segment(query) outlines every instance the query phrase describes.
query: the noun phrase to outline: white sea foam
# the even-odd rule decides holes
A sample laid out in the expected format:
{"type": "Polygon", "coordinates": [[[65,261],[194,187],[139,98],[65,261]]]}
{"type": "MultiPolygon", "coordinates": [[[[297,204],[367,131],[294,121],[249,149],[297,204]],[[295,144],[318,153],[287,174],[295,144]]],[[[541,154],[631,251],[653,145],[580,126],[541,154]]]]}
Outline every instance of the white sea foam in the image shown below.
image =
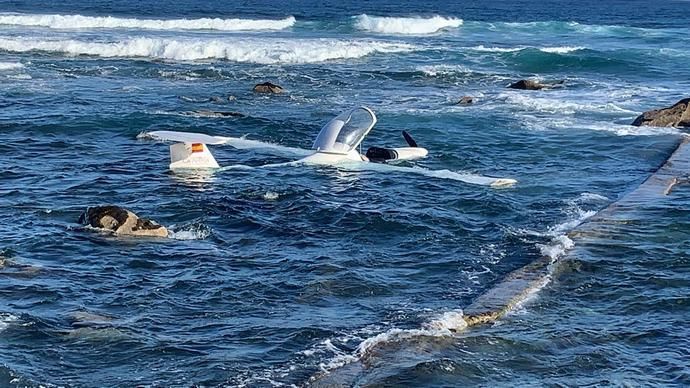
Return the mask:
{"type": "Polygon", "coordinates": [[[291,16],[280,20],[260,19],[240,19],[236,18],[230,19],[211,18],[189,19],[173,19],[169,20],[149,19],[121,18],[108,16],[96,17],[78,15],[40,14],[0,14],[0,25],[8,25],[38,27],[44,27],[58,29],[111,29],[115,28],[130,29],[175,30],[208,30],[231,31],[266,30],[282,30],[293,26],[297,20],[291,16]]]}
{"type": "Polygon", "coordinates": [[[653,127],[643,126],[639,127],[630,125],[602,124],[592,124],[585,127],[588,129],[597,131],[612,132],[619,136],[654,136],[672,134],[678,134],[682,133],[680,129],[672,127],[653,127]]]}
{"type": "Polygon", "coordinates": [[[6,78],[20,80],[30,80],[32,79],[31,75],[27,74],[17,74],[13,75],[7,75],[6,78]]]}
{"type": "Polygon", "coordinates": [[[496,178],[468,173],[461,173],[445,169],[439,170],[431,170],[419,167],[411,167],[397,166],[389,164],[371,163],[342,163],[342,167],[353,170],[388,171],[393,171],[407,173],[414,173],[434,178],[454,180],[476,185],[489,186],[496,188],[503,187],[508,187],[517,183],[516,179],[506,178],[496,178]]]}
{"type": "Polygon", "coordinates": [[[474,72],[470,68],[460,65],[428,65],[418,67],[417,70],[422,72],[426,75],[432,77],[448,75],[459,74],[465,74],[474,72]]]}
{"type": "Polygon", "coordinates": [[[179,39],[138,37],[114,42],[96,42],[76,40],[60,40],[25,38],[0,38],[0,50],[15,52],[41,51],[62,53],[70,55],[86,55],[104,57],[137,57],[185,61],[208,59],[216,59],[259,64],[294,64],[317,63],[331,60],[360,58],[377,53],[395,53],[413,51],[414,45],[379,41],[327,39],[232,38],[220,39],[179,39]]]}
{"type": "Polygon", "coordinates": [[[574,212],[575,214],[573,219],[564,222],[557,225],[550,229],[550,234],[556,236],[556,238],[560,238],[561,234],[569,231],[573,229],[589,218],[596,214],[596,211],[592,210],[587,211],[583,210],[578,207],[574,212]]]}
{"type": "Polygon", "coordinates": [[[263,200],[264,199],[268,201],[274,201],[278,199],[279,197],[279,193],[271,191],[267,191],[263,196],[263,200]]]}
{"type": "Polygon", "coordinates": [[[498,47],[486,47],[483,45],[478,45],[480,46],[468,47],[469,51],[470,50],[482,52],[515,52],[520,51],[527,48],[523,46],[510,48],[498,47]]]}
{"type": "MultiPolygon", "coordinates": [[[[620,36],[668,36],[679,31],[676,29],[640,28],[624,26],[608,25],[593,25],[581,24],[573,21],[569,22],[557,21],[543,21],[541,22],[504,22],[488,23],[490,31],[503,30],[508,32],[517,30],[526,32],[554,34],[575,33],[587,35],[620,36]]],[[[479,24],[485,24],[480,22],[479,24]]]]}
{"type": "Polygon", "coordinates": [[[540,51],[548,53],[565,54],[585,49],[585,47],[579,46],[568,46],[546,47],[530,47],[526,46],[510,47],[487,47],[483,45],[471,47],[467,48],[474,51],[483,52],[495,52],[499,53],[516,52],[528,49],[537,49],[540,51]]]}
{"type": "Polygon", "coordinates": [[[552,239],[551,243],[547,244],[537,244],[538,249],[539,248],[542,255],[548,257],[552,260],[557,260],[561,256],[568,250],[572,248],[574,245],[573,241],[565,235],[561,235],[556,237],[552,239]]]}
{"type": "Polygon", "coordinates": [[[18,321],[19,317],[15,315],[7,313],[0,313],[0,332],[1,332],[7,329],[10,325],[11,324],[18,321]]]}
{"type": "Polygon", "coordinates": [[[599,194],[586,192],[585,193],[581,193],[579,197],[576,200],[576,202],[606,202],[611,200],[609,198],[599,194]]]}
{"type": "Polygon", "coordinates": [[[322,371],[330,371],[356,361],[367,355],[370,351],[382,345],[419,337],[442,337],[451,336],[467,328],[467,324],[464,319],[462,310],[455,310],[443,313],[437,317],[425,323],[418,329],[407,329],[393,328],[379,334],[372,336],[361,341],[353,354],[346,353],[338,348],[329,340],[324,341],[322,344],[330,351],[336,355],[326,362],[320,364],[322,371]]]}
{"type": "Polygon", "coordinates": [[[24,65],[20,63],[8,62],[0,62],[0,71],[7,70],[12,70],[21,69],[25,67],[24,65]]]}
{"type": "Polygon", "coordinates": [[[436,16],[430,18],[412,17],[405,18],[403,17],[380,17],[363,14],[355,17],[355,27],[360,30],[378,33],[389,34],[410,34],[415,35],[432,34],[446,28],[458,28],[463,22],[461,19],[436,16]]]}
{"type": "Polygon", "coordinates": [[[194,224],[181,226],[179,227],[172,225],[169,228],[169,236],[167,237],[177,240],[201,240],[205,239],[211,235],[211,229],[204,225],[199,223],[194,224]]]}
{"type": "MultiPolygon", "coordinates": [[[[536,96],[533,94],[529,94],[509,92],[500,93],[498,98],[503,98],[508,103],[521,107],[530,112],[557,113],[563,115],[572,115],[583,112],[608,113],[624,113],[635,114],[635,111],[629,110],[612,103],[598,103],[594,101],[590,103],[581,104],[558,98],[536,96]]],[[[572,96],[564,96],[567,98],[572,99],[572,96]]]]}
{"type": "Polygon", "coordinates": [[[540,48],[539,50],[543,52],[551,53],[564,54],[581,50],[585,50],[585,47],[579,46],[563,46],[561,47],[552,47],[540,48]]]}

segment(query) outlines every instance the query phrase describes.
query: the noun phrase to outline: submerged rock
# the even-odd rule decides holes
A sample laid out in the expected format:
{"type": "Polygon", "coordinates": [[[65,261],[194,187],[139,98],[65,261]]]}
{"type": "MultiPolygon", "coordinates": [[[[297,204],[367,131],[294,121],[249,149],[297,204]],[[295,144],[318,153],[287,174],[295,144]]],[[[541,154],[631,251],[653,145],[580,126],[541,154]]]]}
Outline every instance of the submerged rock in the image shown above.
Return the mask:
{"type": "Polygon", "coordinates": [[[635,119],[631,125],[636,126],[676,127],[690,127],[690,98],[686,98],[678,102],[671,107],[647,111],[635,119]]]}
{"type": "Polygon", "coordinates": [[[463,96],[457,103],[456,105],[469,105],[474,103],[474,98],[470,96],[463,96]]]}
{"type": "Polygon", "coordinates": [[[93,227],[108,230],[120,235],[159,237],[168,237],[168,230],[163,226],[151,220],[140,218],[132,212],[117,206],[109,205],[107,206],[90,207],[79,217],[79,222],[93,227]]]}
{"type": "Polygon", "coordinates": [[[196,110],[198,111],[193,111],[192,113],[199,116],[210,117],[244,117],[245,115],[241,113],[237,112],[227,111],[222,111],[202,110],[196,110]]]}
{"type": "Polygon", "coordinates": [[[223,104],[229,102],[236,101],[236,97],[232,95],[227,96],[226,98],[219,96],[212,96],[208,98],[198,98],[181,95],[177,97],[183,101],[187,102],[196,103],[207,103],[209,102],[219,104],[223,104]]]}
{"type": "Polygon", "coordinates": [[[266,93],[279,94],[284,92],[284,89],[280,86],[269,82],[265,82],[265,83],[258,84],[254,86],[253,91],[255,92],[262,93],[266,93]]]}
{"type": "Polygon", "coordinates": [[[525,79],[509,84],[508,88],[524,90],[539,90],[552,88],[558,85],[563,85],[565,81],[563,80],[555,82],[543,83],[538,81],[532,80],[526,80],[525,79]]]}
{"type": "Polygon", "coordinates": [[[211,101],[209,100],[211,99],[201,98],[197,98],[181,95],[177,97],[179,98],[179,99],[186,102],[199,103],[203,103],[211,101]]]}
{"type": "Polygon", "coordinates": [[[5,276],[13,277],[17,278],[32,277],[38,274],[41,268],[29,265],[18,263],[0,254],[0,273],[5,276]]]}

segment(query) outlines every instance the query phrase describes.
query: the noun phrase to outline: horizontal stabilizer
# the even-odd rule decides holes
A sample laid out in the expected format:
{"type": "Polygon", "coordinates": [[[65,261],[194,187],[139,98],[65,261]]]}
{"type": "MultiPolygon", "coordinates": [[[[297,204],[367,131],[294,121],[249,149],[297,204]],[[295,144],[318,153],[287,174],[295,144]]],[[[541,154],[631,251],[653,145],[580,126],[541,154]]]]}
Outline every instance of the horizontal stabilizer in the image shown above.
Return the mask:
{"type": "Polygon", "coordinates": [[[170,146],[170,152],[171,160],[170,169],[173,170],[178,169],[219,168],[219,165],[204,143],[175,143],[170,146]]]}
{"type": "Polygon", "coordinates": [[[171,141],[185,143],[219,144],[224,144],[227,140],[226,138],[197,133],[186,132],[168,131],[153,131],[146,134],[154,140],[171,141]]]}

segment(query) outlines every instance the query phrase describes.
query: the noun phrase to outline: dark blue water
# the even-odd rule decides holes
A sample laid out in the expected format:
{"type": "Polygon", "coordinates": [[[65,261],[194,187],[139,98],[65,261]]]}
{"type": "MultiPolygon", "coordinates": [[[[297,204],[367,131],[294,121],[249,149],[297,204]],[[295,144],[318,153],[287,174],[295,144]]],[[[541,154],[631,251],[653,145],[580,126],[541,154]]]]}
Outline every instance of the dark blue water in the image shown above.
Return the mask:
{"type": "MultiPolygon", "coordinates": [[[[371,368],[359,382],[366,386],[561,385],[690,385],[688,328],[690,279],[689,190],[681,185],[667,201],[649,204],[638,220],[595,241],[570,247],[565,232],[634,188],[665,160],[680,138],[680,130],[628,126],[641,111],[673,104],[690,91],[690,1],[567,2],[550,0],[505,2],[279,2],[0,1],[0,331],[0,386],[302,386],[356,357],[360,343],[401,330],[416,329],[458,312],[514,270],[545,255],[561,261],[561,270],[534,298],[498,322],[454,335],[440,333],[419,349],[435,348],[425,356],[371,368]],[[167,146],[138,135],[157,129],[235,136],[309,149],[321,125],[340,112],[361,103],[372,108],[380,120],[363,146],[404,144],[399,131],[407,130],[431,153],[427,159],[404,165],[518,179],[515,187],[498,189],[401,171],[352,171],[328,167],[230,169],[214,173],[184,174],[170,172],[167,146]],[[174,232],[169,239],[120,238],[83,228],[75,222],[87,205],[118,204],[168,226],[174,232]],[[566,81],[563,88],[530,92],[505,89],[510,82],[526,77],[566,81]],[[281,84],[288,92],[277,96],[254,95],[252,86],[265,80],[281,84]],[[246,117],[213,118],[193,113],[199,110],[237,111],[246,117]],[[473,106],[453,105],[464,94],[477,98],[473,106]]],[[[217,146],[212,150],[220,164],[258,166],[292,159],[217,146]]]]}

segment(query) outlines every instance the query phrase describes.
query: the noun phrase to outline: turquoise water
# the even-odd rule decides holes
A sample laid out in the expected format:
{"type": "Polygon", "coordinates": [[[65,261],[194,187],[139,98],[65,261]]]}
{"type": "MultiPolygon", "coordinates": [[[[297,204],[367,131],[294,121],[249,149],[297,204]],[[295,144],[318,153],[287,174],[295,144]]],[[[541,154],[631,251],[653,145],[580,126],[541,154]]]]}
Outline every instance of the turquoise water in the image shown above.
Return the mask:
{"type": "MultiPolygon", "coordinates": [[[[689,2],[510,2],[351,3],[263,2],[61,2],[1,1],[0,6],[0,154],[0,251],[7,260],[0,272],[0,386],[302,386],[359,358],[359,345],[378,341],[389,354],[368,360],[370,367],[344,383],[367,386],[688,385],[689,254],[688,187],[680,186],[666,200],[642,205],[634,221],[571,247],[564,234],[638,185],[665,160],[678,142],[680,130],[628,126],[640,112],[676,103],[690,91],[689,2]],[[180,175],[168,171],[168,146],[138,135],[157,130],[200,132],[309,148],[322,125],[342,111],[362,103],[375,110],[379,121],[363,145],[402,146],[401,130],[408,130],[430,153],[427,159],[403,165],[518,179],[514,188],[497,189],[400,171],[353,171],[324,167],[229,169],[213,174],[180,175]],[[560,262],[559,271],[533,298],[497,322],[452,335],[437,331],[417,341],[393,343],[391,332],[425,328],[432,321],[453,325],[452,317],[514,270],[546,255],[560,262]],[[86,206],[113,202],[170,227],[173,239],[119,239],[85,229],[75,222],[86,206]],[[541,91],[506,90],[508,83],[526,77],[565,82],[565,87],[541,91]],[[252,86],[265,80],[281,84],[288,92],[276,96],[254,95],[252,86]],[[212,118],[194,113],[199,110],[240,111],[246,117],[212,118]],[[453,104],[464,94],[476,97],[472,107],[453,104]]],[[[281,163],[292,159],[225,147],[212,148],[221,166],[281,163]]]]}

